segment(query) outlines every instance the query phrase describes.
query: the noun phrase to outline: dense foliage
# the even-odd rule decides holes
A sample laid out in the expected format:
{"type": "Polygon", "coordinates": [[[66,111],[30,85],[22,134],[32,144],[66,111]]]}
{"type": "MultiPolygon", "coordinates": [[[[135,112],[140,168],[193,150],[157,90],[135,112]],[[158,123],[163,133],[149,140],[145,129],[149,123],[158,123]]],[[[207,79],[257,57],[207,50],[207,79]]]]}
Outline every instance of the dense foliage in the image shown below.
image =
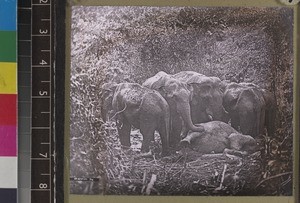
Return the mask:
{"type": "MultiPolygon", "coordinates": [[[[73,7],[72,16],[71,51],[71,94],[70,101],[71,107],[70,124],[70,169],[71,177],[87,177],[98,178],[100,182],[80,181],[71,181],[71,193],[140,194],[217,195],[223,194],[255,195],[286,195],[291,193],[292,151],[293,132],[292,125],[293,112],[292,107],[293,98],[292,93],[293,77],[292,10],[285,8],[242,8],[144,7],[73,7]],[[216,76],[222,79],[231,79],[239,74],[244,82],[252,82],[271,91],[276,97],[277,106],[276,137],[262,137],[262,142],[270,150],[262,151],[257,155],[233,161],[224,155],[217,157],[195,157],[189,161],[176,153],[168,159],[157,156],[137,160],[133,158],[136,152],[121,149],[114,122],[104,123],[100,115],[101,100],[100,102],[101,86],[104,82],[134,82],[141,83],[161,70],[171,74],[184,70],[192,70],[210,76],[216,76]],[[223,170],[231,180],[220,187],[223,170]],[[150,185],[151,192],[145,190],[150,185]]],[[[132,144],[136,147],[142,138],[140,133],[132,133],[132,144]]]]}

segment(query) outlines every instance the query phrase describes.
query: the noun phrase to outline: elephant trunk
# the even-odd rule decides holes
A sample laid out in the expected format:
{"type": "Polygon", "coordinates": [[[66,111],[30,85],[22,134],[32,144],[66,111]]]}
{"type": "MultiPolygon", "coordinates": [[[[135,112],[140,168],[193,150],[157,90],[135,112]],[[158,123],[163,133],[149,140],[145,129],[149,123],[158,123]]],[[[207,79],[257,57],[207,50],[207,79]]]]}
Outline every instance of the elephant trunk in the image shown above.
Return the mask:
{"type": "MultiPolygon", "coordinates": [[[[230,119],[228,113],[222,105],[222,103],[220,104],[218,104],[218,108],[215,107],[216,110],[212,113],[213,117],[213,120],[223,121],[223,122],[227,123],[229,120],[230,119]]],[[[212,108],[214,108],[213,106],[212,108]]]]}
{"type": "Polygon", "coordinates": [[[204,131],[204,128],[202,126],[198,126],[194,125],[191,118],[190,105],[188,101],[185,102],[179,103],[178,102],[177,110],[180,115],[182,118],[187,128],[192,131],[196,132],[200,132],[204,131]]]}

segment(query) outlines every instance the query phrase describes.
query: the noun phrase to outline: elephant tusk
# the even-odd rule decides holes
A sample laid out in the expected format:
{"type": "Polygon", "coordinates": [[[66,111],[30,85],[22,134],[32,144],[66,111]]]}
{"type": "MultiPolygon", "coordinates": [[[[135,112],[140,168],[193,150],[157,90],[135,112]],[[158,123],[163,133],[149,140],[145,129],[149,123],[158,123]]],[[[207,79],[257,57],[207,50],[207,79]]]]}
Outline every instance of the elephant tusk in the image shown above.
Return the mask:
{"type": "Polygon", "coordinates": [[[226,111],[227,110],[223,107],[224,112],[227,114],[230,112],[226,111]]]}
{"type": "Polygon", "coordinates": [[[125,111],[127,107],[126,103],[125,102],[125,107],[121,110],[115,113],[109,120],[110,121],[116,116],[121,113],[125,111]]]}
{"type": "Polygon", "coordinates": [[[208,115],[210,121],[213,121],[213,119],[212,115],[208,115]]]}

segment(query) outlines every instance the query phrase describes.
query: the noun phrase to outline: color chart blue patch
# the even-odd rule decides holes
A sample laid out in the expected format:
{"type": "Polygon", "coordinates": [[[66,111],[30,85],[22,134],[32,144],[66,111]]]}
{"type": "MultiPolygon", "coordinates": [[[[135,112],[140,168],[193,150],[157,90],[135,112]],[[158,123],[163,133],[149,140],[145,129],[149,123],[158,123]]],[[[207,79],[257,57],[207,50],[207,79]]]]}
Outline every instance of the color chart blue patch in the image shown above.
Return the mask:
{"type": "Polygon", "coordinates": [[[0,30],[5,31],[15,31],[16,29],[16,20],[17,0],[1,0],[0,3],[0,30]]]}

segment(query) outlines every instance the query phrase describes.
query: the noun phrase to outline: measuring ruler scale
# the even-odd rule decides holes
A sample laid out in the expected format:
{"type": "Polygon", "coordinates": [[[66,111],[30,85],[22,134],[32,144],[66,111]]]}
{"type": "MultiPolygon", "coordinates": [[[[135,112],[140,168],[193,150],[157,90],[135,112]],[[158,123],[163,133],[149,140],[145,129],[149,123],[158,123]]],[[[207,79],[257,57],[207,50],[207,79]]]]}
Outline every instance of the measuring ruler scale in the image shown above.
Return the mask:
{"type": "Polygon", "coordinates": [[[53,77],[54,69],[52,61],[53,52],[52,43],[53,45],[52,14],[52,0],[32,0],[31,13],[32,18],[31,35],[32,50],[31,65],[31,78],[32,82],[31,97],[31,169],[31,203],[50,203],[54,202],[54,166],[54,141],[53,130],[54,126],[53,121],[53,106],[54,102],[53,91],[53,77]]]}

